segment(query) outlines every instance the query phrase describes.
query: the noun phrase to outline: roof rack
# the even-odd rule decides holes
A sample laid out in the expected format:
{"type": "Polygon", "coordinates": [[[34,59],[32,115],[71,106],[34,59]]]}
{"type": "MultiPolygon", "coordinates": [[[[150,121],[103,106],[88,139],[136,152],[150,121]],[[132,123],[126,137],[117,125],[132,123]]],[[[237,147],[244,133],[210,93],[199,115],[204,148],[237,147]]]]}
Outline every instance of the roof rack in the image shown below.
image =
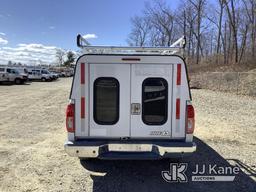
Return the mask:
{"type": "Polygon", "coordinates": [[[92,45],[84,38],[79,34],[77,36],[77,46],[82,49],[83,53],[105,54],[114,54],[112,53],[119,54],[134,54],[138,53],[143,54],[155,54],[170,55],[177,54],[181,56],[183,56],[186,43],[186,39],[185,36],[183,36],[175,42],[169,47],[142,47],[122,46],[96,46],[92,45]]]}

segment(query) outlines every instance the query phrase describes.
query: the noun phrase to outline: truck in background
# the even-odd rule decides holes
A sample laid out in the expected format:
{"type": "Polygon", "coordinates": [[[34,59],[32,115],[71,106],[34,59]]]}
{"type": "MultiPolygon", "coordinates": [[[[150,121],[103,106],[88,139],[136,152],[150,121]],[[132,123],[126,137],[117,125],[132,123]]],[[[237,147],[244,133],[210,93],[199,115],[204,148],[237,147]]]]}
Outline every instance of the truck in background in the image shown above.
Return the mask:
{"type": "Polygon", "coordinates": [[[17,84],[21,84],[25,83],[28,79],[28,78],[27,74],[22,73],[17,69],[13,67],[4,66],[0,66],[0,82],[9,82],[17,84]]]}
{"type": "Polygon", "coordinates": [[[28,68],[28,74],[29,74],[28,76],[29,80],[37,80],[45,82],[46,81],[51,81],[57,79],[57,77],[56,77],[52,74],[46,69],[36,68],[28,68]]]}

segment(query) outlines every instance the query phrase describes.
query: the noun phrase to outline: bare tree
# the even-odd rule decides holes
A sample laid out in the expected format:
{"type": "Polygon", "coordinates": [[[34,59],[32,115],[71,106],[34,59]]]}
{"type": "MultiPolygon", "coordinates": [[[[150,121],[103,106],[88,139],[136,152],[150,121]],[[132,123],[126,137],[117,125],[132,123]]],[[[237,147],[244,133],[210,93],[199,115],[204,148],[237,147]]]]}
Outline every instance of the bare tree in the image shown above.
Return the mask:
{"type": "Polygon", "coordinates": [[[193,35],[195,34],[195,27],[194,25],[196,18],[197,15],[194,12],[193,8],[190,5],[187,10],[187,18],[186,18],[188,25],[188,35],[187,35],[189,40],[188,41],[188,56],[194,58],[195,42],[193,35]]]}
{"type": "Polygon", "coordinates": [[[255,56],[256,37],[256,1],[254,0],[244,0],[242,1],[244,6],[245,12],[249,22],[249,27],[248,25],[250,32],[250,37],[251,51],[251,55],[253,59],[255,56]]]}
{"type": "Polygon", "coordinates": [[[238,33],[237,12],[236,12],[234,4],[235,4],[234,0],[230,0],[229,2],[226,0],[224,0],[224,4],[225,3],[228,16],[231,29],[232,33],[232,54],[234,49],[235,54],[234,55],[234,59],[235,63],[238,63],[238,45],[238,33]]]}
{"type": "Polygon", "coordinates": [[[183,3],[181,4],[180,4],[175,13],[175,15],[177,18],[175,19],[177,24],[180,29],[180,34],[182,33],[183,35],[187,37],[187,41],[186,52],[187,57],[185,57],[189,60],[193,59],[194,54],[193,53],[194,42],[193,37],[195,29],[195,23],[196,15],[194,10],[191,4],[186,2],[188,1],[186,0],[181,2],[183,3]]]}
{"type": "Polygon", "coordinates": [[[187,36],[186,57],[190,63],[199,63],[206,60],[215,64],[230,64],[234,63],[241,64],[248,62],[254,62],[255,58],[256,40],[256,0],[218,0],[216,4],[211,4],[211,0],[181,0],[176,10],[172,10],[164,0],[155,1],[152,3],[147,3],[141,17],[137,17],[133,18],[132,23],[133,27],[129,37],[130,43],[140,46],[147,44],[154,46],[167,46],[171,45],[171,42],[183,35],[187,36]]]}
{"type": "MultiPolygon", "coordinates": [[[[224,11],[225,3],[224,5],[224,0],[218,0],[218,6],[216,9],[216,11],[211,11],[213,4],[209,9],[208,8],[209,12],[206,16],[209,21],[215,26],[217,32],[216,39],[217,39],[216,46],[216,61],[219,65],[219,60],[221,52],[222,44],[223,46],[223,50],[224,50],[224,47],[223,42],[224,44],[224,39],[222,35],[222,24],[224,11]],[[210,14],[212,13],[213,15],[210,14]]],[[[212,31],[211,40],[214,33],[214,31],[212,31]]],[[[225,50],[224,53],[225,55],[225,50]]],[[[212,54],[214,54],[213,52],[212,54]]]]}
{"type": "Polygon", "coordinates": [[[194,7],[197,15],[196,20],[197,24],[196,37],[197,41],[196,50],[196,63],[198,64],[200,59],[200,55],[201,41],[201,31],[202,19],[205,5],[206,1],[207,0],[189,0],[189,1],[194,7]]]}
{"type": "Polygon", "coordinates": [[[62,49],[58,49],[56,52],[56,55],[57,61],[59,65],[59,66],[63,65],[64,57],[65,53],[62,49]]]}
{"type": "Polygon", "coordinates": [[[220,52],[221,44],[220,40],[221,42],[222,28],[223,13],[224,7],[224,0],[218,0],[219,6],[219,15],[218,24],[218,28],[217,43],[217,51],[216,49],[217,56],[220,52]]]}
{"type": "Polygon", "coordinates": [[[174,28],[174,16],[171,9],[170,8],[164,1],[155,1],[153,5],[149,4],[147,4],[145,12],[145,15],[148,17],[151,24],[151,33],[151,38],[155,38],[156,39],[151,39],[151,45],[153,41],[156,45],[161,46],[170,46],[175,37],[174,28]]]}
{"type": "Polygon", "coordinates": [[[224,64],[227,64],[228,63],[227,50],[227,23],[225,20],[224,29],[224,36],[222,42],[223,42],[223,46],[224,60],[224,64]]]}
{"type": "Polygon", "coordinates": [[[247,37],[248,30],[249,26],[248,24],[245,24],[245,26],[242,32],[242,40],[240,49],[240,53],[238,63],[240,63],[244,54],[246,45],[247,37]]]}
{"type": "Polygon", "coordinates": [[[127,41],[129,45],[134,46],[145,46],[146,42],[146,38],[149,32],[149,30],[150,28],[148,19],[149,18],[136,16],[131,19],[132,25],[132,29],[131,33],[130,33],[127,41]]]}

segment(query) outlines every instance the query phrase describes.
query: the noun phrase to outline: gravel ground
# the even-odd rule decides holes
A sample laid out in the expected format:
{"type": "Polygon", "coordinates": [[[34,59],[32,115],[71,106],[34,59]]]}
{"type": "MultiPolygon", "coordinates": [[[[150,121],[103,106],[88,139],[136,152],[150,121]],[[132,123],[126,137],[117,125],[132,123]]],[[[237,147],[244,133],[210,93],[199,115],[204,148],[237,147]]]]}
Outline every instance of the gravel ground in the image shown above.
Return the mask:
{"type": "Polygon", "coordinates": [[[169,169],[170,160],[148,161],[85,161],[81,162],[75,158],[68,157],[63,149],[63,143],[66,138],[66,134],[64,129],[65,107],[67,103],[71,82],[70,78],[52,82],[34,82],[30,85],[12,86],[0,86],[0,191],[127,191],[240,191],[256,191],[255,177],[251,174],[255,174],[256,156],[256,125],[255,121],[256,113],[256,100],[249,97],[243,97],[225,93],[215,92],[207,90],[192,90],[193,101],[196,111],[196,140],[198,147],[197,151],[193,156],[182,159],[189,164],[187,172],[189,178],[196,163],[215,164],[219,166],[239,165],[243,170],[236,177],[234,182],[189,182],[185,184],[165,182],[161,176],[161,171],[169,169]]]}

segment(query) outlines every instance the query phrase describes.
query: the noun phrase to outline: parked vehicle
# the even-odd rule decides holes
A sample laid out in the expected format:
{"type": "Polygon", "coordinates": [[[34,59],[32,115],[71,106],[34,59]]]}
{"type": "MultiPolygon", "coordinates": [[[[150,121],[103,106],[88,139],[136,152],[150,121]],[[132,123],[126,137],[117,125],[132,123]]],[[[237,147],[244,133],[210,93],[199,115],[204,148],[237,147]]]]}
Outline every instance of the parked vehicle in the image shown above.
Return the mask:
{"type": "Polygon", "coordinates": [[[16,70],[19,71],[20,74],[24,77],[25,81],[28,81],[28,71],[26,67],[15,67],[16,70]]]}
{"type": "Polygon", "coordinates": [[[59,77],[65,77],[65,73],[63,72],[59,72],[59,77]]]}
{"type": "Polygon", "coordinates": [[[0,82],[11,82],[17,84],[22,84],[27,80],[27,76],[24,74],[20,73],[17,69],[10,67],[6,67],[2,66],[1,68],[0,66],[0,82]]]}
{"type": "Polygon", "coordinates": [[[51,67],[50,66],[49,71],[55,73],[59,75],[59,77],[70,77],[74,75],[74,69],[70,67],[51,67]]]}
{"type": "Polygon", "coordinates": [[[63,78],[64,77],[72,77],[73,75],[72,71],[68,70],[61,72],[63,78]]]}
{"type": "Polygon", "coordinates": [[[48,81],[52,81],[54,78],[52,74],[50,74],[50,72],[45,69],[29,69],[28,71],[29,77],[28,75],[29,80],[35,80],[48,81]]]}
{"type": "Polygon", "coordinates": [[[50,74],[53,80],[57,80],[59,77],[59,75],[58,74],[54,72],[50,72],[50,74]]]}
{"type": "Polygon", "coordinates": [[[73,77],[74,75],[74,71],[70,69],[71,70],[66,71],[66,76],[69,77],[73,77]]]}
{"type": "Polygon", "coordinates": [[[67,77],[66,72],[61,72],[61,77],[67,77]]]}
{"type": "Polygon", "coordinates": [[[52,70],[49,72],[57,76],[57,78],[61,77],[61,73],[57,71],[52,71],[52,70]]]}
{"type": "Polygon", "coordinates": [[[142,48],[134,47],[115,47],[87,46],[87,41],[78,36],[78,45],[85,49],[85,54],[80,57],[77,61],[70,96],[70,102],[67,107],[66,114],[66,127],[68,134],[68,139],[64,146],[66,151],[69,155],[81,158],[120,159],[160,158],[181,157],[193,153],[196,149],[196,145],[193,141],[194,123],[194,109],[192,105],[185,60],[176,55],[183,48],[184,42],[183,38],[174,44],[173,47],[158,48],[146,47],[142,48]],[[90,48],[92,52],[86,53],[90,48]],[[177,44],[182,47],[176,48],[177,44]]]}

